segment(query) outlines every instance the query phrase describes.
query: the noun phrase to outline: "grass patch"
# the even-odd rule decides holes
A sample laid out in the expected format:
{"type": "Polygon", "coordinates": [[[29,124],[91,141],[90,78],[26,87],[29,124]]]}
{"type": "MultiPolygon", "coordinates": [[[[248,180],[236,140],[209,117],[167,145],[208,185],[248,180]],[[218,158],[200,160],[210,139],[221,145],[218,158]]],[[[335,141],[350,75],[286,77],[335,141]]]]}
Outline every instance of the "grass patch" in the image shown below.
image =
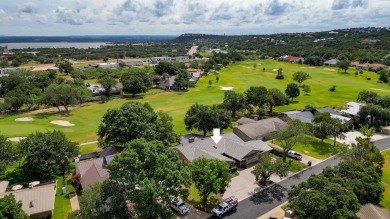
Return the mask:
{"type": "MultiPolygon", "coordinates": [[[[308,140],[306,144],[301,143],[297,143],[293,148],[293,150],[298,152],[321,160],[325,159],[342,151],[344,147],[346,146],[342,144],[337,142],[335,147],[334,148],[333,141],[334,140],[328,139],[324,139],[323,143],[322,140],[312,136],[307,136],[308,140]]],[[[281,145],[279,141],[273,141],[274,144],[281,145]]]]}
{"type": "MultiPolygon", "coordinates": [[[[308,167],[307,166],[307,165],[303,163],[296,160],[293,160],[291,164],[290,166],[289,164],[289,171],[294,172],[298,172],[308,167]]],[[[272,158],[279,159],[281,160],[282,158],[273,154],[270,153],[270,155],[272,158]]]]}
{"type": "Polygon", "coordinates": [[[79,146],[79,154],[85,154],[94,152],[98,152],[102,151],[102,149],[98,147],[98,143],[94,143],[92,144],[91,144],[79,146]]]}
{"type": "MultiPolygon", "coordinates": [[[[72,185],[68,182],[66,186],[66,188],[67,194],[62,194],[62,192],[63,182],[62,177],[57,177],[57,189],[55,199],[55,207],[53,217],[53,219],[67,219],[68,214],[72,211],[69,196],[70,193],[75,192],[75,191],[72,185]]],[[[70,179],[70,174],[69,177],[70,179]]]]}
{"type": "MultiPolygon", "coordinates": [[[[356,99],[358,92],[372,88],[390,90],[387,84],[376,83],[379,76],[372,72],[364,71],[364,77],[354,77],[353,71],[349,70],[346,74],[338,72],[335,67],[335,71],[325,70],[324,66],[302,69],[307,65],[302,65],[271,60],[257,60],[253,61],[238,62],[220,70],[218,75],[219,79],[218,83],[215,82],[215,75],[211,74],[200,79],[194,88],[190,88],[187,92],[160,92],[155,89],[151,89],[148,93],[133,98],[123,99],[115,99],[103,104],[92,104],[78,108],[66,114],[52,113],[39,117],[39,114],[24,113],[5,116],[0,116],[0,129],[1,133],[10,137],[25,136],[36,131],[44,131],[57,129],[63,131],[69,139],[81,143],[97,140],[97,131],[102,117],[108,108],[118,108],[124,103],[130,101],[148,102],[156,111],[162,110],[168,112],[173,118],[174,128],[178,135],[183,135],[192,131],[185,131],[185,126],[183,121],[186,112],[191,105],[195,103],[204,104],[218,104],[222,102],[224,93],[219,86],[234,87],[234,91],[243,92],[251,86],[264,86],[270,88],[277,88],[284,91],[288,83],[293,82],[292,78],[292,74],[297,71],[304,71],[310,74],[312,78],[303,83],[311,86],[311,91],[310,95],[302,95],[295,99],[295,103],[286,106],[276,107],[275,113],[295,109],[303,109],[305,105],[310,104],[315,107],[330,106],[344,106],[348,102],[356,99]],[[76,126],[71,127],[66,127],[50,124],[49,122],[57,119],[61,119],[68,120],[76,126]],[[272,69],[283,68],[285,80],[275,80],[276,73],[272,69]],[[36,120],[29,122],[16,122],[15,119],[20,117],[32,117],[36,120]],[[335,84],[337,88],[336,92],[329,92],[328,88],[335,84]],[[213,80],[213,85],[209,88],[208,81],[213,80]],[[255,62],[259,66],[255,69],[252,67],[255,62]],[[365,77],[372,77],[370,81],[366,80],[365,77]]],[[[386,91],[374,90],[381,95],[388,94],[386,91]]]]}
{"type": "Polygon", "coordinates": [[[385,188],[385,192],[383,194],[383,199],[380,203],[380,205],[390,211],[390,150],[388,150],[382,153],[385,159],[385,163],[382,169],[383,172],[382,177],[382,182],[385,188]]]}
{"type": "MultiPolygon", "coordinates": [[[[192,184],[189,190],[189,203],[193,205],[195,208],[200,205],[201,205],[201,199],[196,188],[194,184],[192,184]]],[[[219,195],[213,195],[213,194],[208,197],[208,202],[206,206],[205,205],[206,212],[208,212],[210,213],[212,208],[213,208],[224,199],[219,195]]]]}

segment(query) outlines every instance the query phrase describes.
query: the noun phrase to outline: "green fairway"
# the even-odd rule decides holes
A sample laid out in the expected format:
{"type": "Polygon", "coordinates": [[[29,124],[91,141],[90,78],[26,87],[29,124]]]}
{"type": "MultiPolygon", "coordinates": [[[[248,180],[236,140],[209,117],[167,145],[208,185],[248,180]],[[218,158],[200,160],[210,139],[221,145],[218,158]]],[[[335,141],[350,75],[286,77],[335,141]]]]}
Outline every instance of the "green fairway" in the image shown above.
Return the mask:
{"type": "Polygon", "coordinates": [[[101,104],[93,104],[75,109],[68,113],[51,113],[35,114],[25,113],[16,115],[0,117],[0,132],[10,137],[21,136],[26,136],[30,133],[36,131],[42,131],[58,129],[63,131],[70,139],[79,143],[93,141],[97,139],[96,133],[102,117],[107,109],[120,107],[124,103],[131,100],[143,102],[148,102],[156,111],[161,110],[166,111],[174,118],[175,131],[181,135],[187,133],[183,122],[185,113],[190,106],[195,103],[206,104],[217,104],[222,102],[224,91],[220,89],[221,86],[230,87],[234,87],[234,91],[243,92],[251,86],[265,86],[269,88],[279,88],[284,92],[286,85],[292,81],[292,74],[297,71],[304,71],[310,74],[312,78],[304,82],[304,84],[310,85],[312,92],[307,96],[303,94],[296,99],[297,103],[291,104],[287,106],[276,107],[275,112],[293,109],[303,109],[305,105],[310,104],[316,107],[327,106],[344,106],[347,102],[355,100],[359,91],[373,88],[382,90],[372,90],[378,92],[380,95],[389,94],[381,89],[390,91],[389,85],[376,83],[378,76],[372,72],[365,72],[355,78],[354,69],[350,69],[347,74],[340,73],[335,69],[322,66],[318,67],[310,67],[305,65],[301,65],[270,60],[259,60],[257,61],[237,62],[220,71],[219,76],[219,82],[216,81],[216,75],[212,74],[202,78],[198,82],[195,88],[191,88],[186,92],[163,92],[152,88],[146,95],[128,99],[112,100],[107,103],[101,104]],[[76,125],[71,127],[66,127],[50,124],[51,120],[67,120],[76,125]],[[272,69],[283,68],[284,80],[275,80],[276,72],[272,69]],[[32,117],[36,120],[29,122],[16,122],[15,119],[20,117],[32,117]],[[329,87],[336,84],[336,91],[332,92],[328,91],[329,87]],[[253,63],[257,63],[257,69],[253,68],[253,63]],[[212,87],[208,85],[209,80],[212,80],[212,87]],[[365,80],[368,76],[372,80],[365,80]]]}
{"type": "Polygon", "coordinates": [[[380,205],[381,205],[390,211],[390,150],[388,150],[382,153],[385,159],[385,164],[383,168],[382,167],[383,172],[382,179],[383,184],[385,187],[385,191],[383,194],[383,199],[380,203],[380,205]]]}

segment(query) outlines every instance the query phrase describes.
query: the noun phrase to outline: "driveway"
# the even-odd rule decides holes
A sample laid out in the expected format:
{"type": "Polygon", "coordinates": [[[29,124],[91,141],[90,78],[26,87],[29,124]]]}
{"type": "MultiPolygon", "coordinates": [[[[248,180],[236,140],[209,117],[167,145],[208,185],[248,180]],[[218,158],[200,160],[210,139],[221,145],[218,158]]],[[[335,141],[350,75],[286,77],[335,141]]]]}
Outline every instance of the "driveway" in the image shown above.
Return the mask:
{"type": "MultiPolygon", "coordinates": [[[[345,139],[336,138],[336,142],[337,141],[346,145],[352,146],[350,145],[355,144],[357,143],[355,139],[358,137],[360,137],[364,138],[366,137],[359,132],[357,131],[352,131],[350,132],[344,133],[345,137],[345,139]]],[[[385,138],[389,137],[388,135],[380,134],[375,134],[371,137],[371,141],[379,140],[385,138]]],[[[333,139],[333,136],[332,138],[329,139],[333,139]]]]}

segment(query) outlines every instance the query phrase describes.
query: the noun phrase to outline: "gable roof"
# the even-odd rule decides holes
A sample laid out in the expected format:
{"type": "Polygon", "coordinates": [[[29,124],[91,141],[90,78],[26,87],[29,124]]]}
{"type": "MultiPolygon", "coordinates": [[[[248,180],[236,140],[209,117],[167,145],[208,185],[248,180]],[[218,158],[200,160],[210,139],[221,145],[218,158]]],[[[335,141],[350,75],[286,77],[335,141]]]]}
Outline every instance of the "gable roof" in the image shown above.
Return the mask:
{"type": "Polygon", "coordinates": [[[270,119],[265,119],[257,121],[253,123],[241,125],[234,128],[239,130],[251,139],[256,139],[260,137],[264,136],[271,132],[277,131],[287,126],[287,123],[278,118],[268,118],[270,119]]]}
{"type": "Polygon", "coordinates": [[[121,152],[124,148],[119,146],[112,146],[105,148],[103,151],[99,152],[94,152],[86,154],[83,154],[79,155],[79,161],[80,161],[93,158],[104,157],[111,155],[113,155],[121,152]]]}
{"type": "Polygon", "coordinates": [[[247,124],[256,122],[256,120],[244,117],[242,117],[236,121],[238,122],[236,123],[243,124],[247,124]]]}
{"type": "Polygon", "coordinates": [[[108,178],[109,174],[104,157],[100,157],[100,158],[81,161],[77,164],[80,175],[80,181],[83,188],[87,188],[90,185],[98,182],[102,182],[108,178]]]}
{"type": "Polygon", "coordinates": [[[323,63],[326,65],[335,65],[340,61],[337,59],[331,59],[326,61],[323,63]]]}
{"type": "Polygon", "coordinates": [[[322,108],[316,109],[318,112],[323,113],[327,112],[334,115],[341,115],[339,112],[330,107],[324,107],[322,108]]]}
{"type": "Polygon", "coordinates": [[[174,149],[178,150],[185,156],[187,160],[191,161],[197,158],[202,157],[213,158],[233,163],[236,161],[230,158],[233,158],[237,160],[242,160],[246,156],[255,152],[269,151],[271,149],[267,144],[260,140],[245,142],[233,133],[227,133],[222,136],[223,138],[216,144],[210,137],[200,138],[196,138],[192,143],[186,142],[184,138],[181,145],[174,147],[174,149]]]}
{"type": "Polygon", "coordinates": [[[347,105],[347,109],[341,111],[354,116],[357,115],[361,108],[364,104],[362,104],[354,102],[348,102],[347,105]]]}
{"type": "Polygon", "coordinates": [[[166,88],[171,87],[173,86],[175,82],[176,76],[168,76],[170,77],[166,77],[159,83],[158,87],[161,88],[166,88]]]}
{"type": "Polygon", "coordinates": [[[314,118],[314,114],[310,111],[295,111],[291,112],[284,112],[282,113],[286,115],[291,119],[297,119],[301,121],[301,122],[308,123],[312,123],[312,121],[314,118]]]}
{"type": "Polygon", "coordinates": [[[376,206],[370,203],[369,204],[363,205],[360,210],[356,213],[356,216],[361,219],[381,219],[390,218],[390,213],[387,209],[376,206]]]}
{"type": "Polygon", "coordinates": [[[39,185],[32,188],[28,188],[15,191],[7,192],[0,194],[0,198],[1,198],[12,193],[15,197],[15,201],[22,201],[22,210],[24,211],[29,215],[31,215],[50,211],[54,210],[55,196],[57,186],[56,182],[43,185],[39,185]]]}

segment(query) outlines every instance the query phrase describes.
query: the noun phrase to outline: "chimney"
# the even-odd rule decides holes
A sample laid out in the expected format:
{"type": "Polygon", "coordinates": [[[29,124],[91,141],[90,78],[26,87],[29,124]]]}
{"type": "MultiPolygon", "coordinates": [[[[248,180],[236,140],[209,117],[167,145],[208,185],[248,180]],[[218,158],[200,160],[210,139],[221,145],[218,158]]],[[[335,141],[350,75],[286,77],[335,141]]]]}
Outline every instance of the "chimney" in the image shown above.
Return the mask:
{"type": "Polygon", "coordinates": [[[193,143],[195,141],[194,137],[190,137],[189,139],[188,137],[188,142],[191,143],[193,143]]]}

